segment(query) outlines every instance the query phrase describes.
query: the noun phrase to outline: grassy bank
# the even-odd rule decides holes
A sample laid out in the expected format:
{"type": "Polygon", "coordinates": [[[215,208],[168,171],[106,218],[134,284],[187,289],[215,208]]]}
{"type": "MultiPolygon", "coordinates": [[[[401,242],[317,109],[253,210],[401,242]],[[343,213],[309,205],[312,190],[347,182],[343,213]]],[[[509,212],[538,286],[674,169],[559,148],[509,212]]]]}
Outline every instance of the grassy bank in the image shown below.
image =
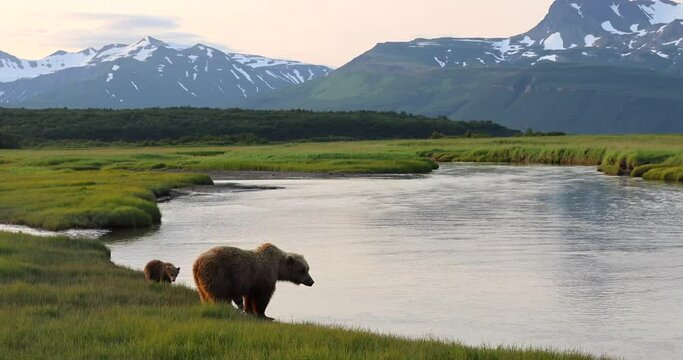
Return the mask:
{"type": "Polygon", "coordinates": [[[348,359],[369,358],[376,359],[588,359],[592,357],[578,354],[531,350],[473,348],[445,342],[426,340],[410,340],[305,324],[297,325],[263,322],[241,317],[227,306],[201,306],[195,292],[183,287],[146,284],[141,273],[115,266],[110,262],[107,247],[95,241],[58,238],[39,238],[23,235],[0,233],[0,319],[0,359],[31,359],[48,357],[52,359],[90,359],[94,358],[131,359],[163,358],[168,359],[212,358],[281,359],[348,359]]]}
{"type": "Polygon", "coordinates": [[[595,165],[601,171],[609,175],[627,175],[653,180],[679,182],[683,181],[683,135],[633,135],[629,136],[576,136],[472,140],[464,142],[436,144],[441,146],[419,153],[440,162],[460,161],[465,162],[487,162],[528,163],[558,165],[595,165]]]}
{"type": "Polygon", "coordinates": [[[636,136],[588,136],[413,140],[320,143],[294,143],[258,146],[196,147],[189,148],[177,147],[10,150],[0,150],[0,222],[27,225],[51,229],[62,229],[72,227],[142,227],[159,222],[160,216],[154,199],[172,188],[211,182],[207,176],[171,172],[253,171],[311,172],[316,173],[429,173],[437,167],[436,163],[454,161],[532,163],[567,165],[593,165],[610,175],[628,175],[653,180],[683,182],[683,135],[640,135],[636,136]]]}
{"type": "Polygon", "coordinates": [[[7,223],[25,225],[53,230],[61,230],[71,228],[125,228],[148,227],[161,221],[161,214],[156,203],[158,197],[168,194],[171,189],[197,184],[212,184],[211,179],[207,175],[178,174],[147,171],[136,172],[111,170],[107,171],[79,171],[38,167],[22,167],[0,166],[0,223],[7,223]]]}

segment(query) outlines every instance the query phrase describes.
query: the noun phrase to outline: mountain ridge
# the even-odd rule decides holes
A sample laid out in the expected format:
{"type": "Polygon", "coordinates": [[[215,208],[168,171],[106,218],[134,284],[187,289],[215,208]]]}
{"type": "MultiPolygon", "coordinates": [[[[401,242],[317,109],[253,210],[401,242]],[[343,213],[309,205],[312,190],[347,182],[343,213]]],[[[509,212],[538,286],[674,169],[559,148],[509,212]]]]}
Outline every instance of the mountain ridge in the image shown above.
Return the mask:
{"type": "Polygon", "coordinates": [[[683,110],[683,20],[683,5],[666,0],[556,0],[545,17],[529,31],[507,38],[443,38],[381,43],[325,77],[306,85],[267,95],[251,105],[257,108],[301,108],[317,110],[343,110],[356,109],[405,111],[432,116],[443,115],[458,119],[491,120],[513,128],[584,133],[651,132],[683,132],[683,121],[674,114],[683,110]]]}
{"type": "Polygon", "coordinates": [[[148,36],[133,44],[108,44],[99,49],[89,48],[76,52],[57,51],[41,60],[24,60],[6,53],[0,53],[0,105],[35,107],[107,107],[114,108],[168,106],[198,106],[231,107],[238,106],[248,97],[309,81],[317,77],[324,76],[331,70],[327,67],[288,60],[273,59],[261,56],[235,53],[226,53],[216,48],[200,44],[189,46],[173,44],[148,36]]]}

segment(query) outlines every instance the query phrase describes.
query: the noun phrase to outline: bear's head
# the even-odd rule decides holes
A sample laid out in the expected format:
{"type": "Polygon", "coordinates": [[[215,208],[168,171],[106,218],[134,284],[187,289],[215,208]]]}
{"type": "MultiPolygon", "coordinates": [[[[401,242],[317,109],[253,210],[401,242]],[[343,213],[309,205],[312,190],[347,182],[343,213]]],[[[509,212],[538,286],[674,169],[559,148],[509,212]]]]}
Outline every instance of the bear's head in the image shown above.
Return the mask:
{"type": "Polygon", "coordinates": [[[306,286],[310,287],[315,283],[309,273],[309,266],[303,256],[298,254],[289,253],[285,257],[282,266],[281,266],[279,279],[282,280],[289,281],[297,285],[303,284],[306,286]]]}
{"type": "Polygon", "coordinates": [[[175,282],[180,270],[180,267],[175,267],[173,264],[167,263],[165,265],[165,269],[167,276],[172,280],[170,281],[175,282]]]}

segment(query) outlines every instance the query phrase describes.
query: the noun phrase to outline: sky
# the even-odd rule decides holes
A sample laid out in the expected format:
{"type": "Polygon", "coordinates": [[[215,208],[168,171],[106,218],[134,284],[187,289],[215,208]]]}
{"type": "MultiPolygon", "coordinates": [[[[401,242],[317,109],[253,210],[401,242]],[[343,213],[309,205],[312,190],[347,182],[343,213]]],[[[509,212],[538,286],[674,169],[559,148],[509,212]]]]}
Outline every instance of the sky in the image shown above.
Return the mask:
{"type": "Polygon", "coordinates": [[[33,0],[29,1],[1,1],[0,50],[25,59],[39,59],[58,50],[77,51],[89,47],[97,48],[110,43],[132,43],[148,35],[170,42],[190,45],[199,42],[225,50],[301,61],[338,67],[371,48],[381,41],[406,41],[421,37],[506,37],[524,32],[540,22],[553,0],[342,0],[148,0],[33,0]]]}

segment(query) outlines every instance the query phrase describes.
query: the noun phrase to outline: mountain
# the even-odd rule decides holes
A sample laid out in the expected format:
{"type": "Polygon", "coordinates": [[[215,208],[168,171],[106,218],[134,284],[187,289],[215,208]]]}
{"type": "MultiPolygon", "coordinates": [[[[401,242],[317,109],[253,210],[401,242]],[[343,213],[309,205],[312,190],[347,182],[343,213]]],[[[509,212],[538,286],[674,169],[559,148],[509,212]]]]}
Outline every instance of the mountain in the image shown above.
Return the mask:
{"type": "Polygon", "coordinates": [[[181,106],[236,107],[241,105],[249,98],[294,85],[301,84],[325,75],[330,71],[328,67],[250,55],[227,53],[205,45],[183,46],[171,44],[151,37],[147,37],[131,45],[114,44],[98,49],[90,48],[74,53],[59,51],[43,59],[34,61],[20,59],[0,51],[0,106],[19,106],[36,108],[49,107],[83,107],[126,108],[181,106]]]}
{"type": "Polygon", "coordinates": [[[580,133],[683,132],[683,48],[683,5],[669,0],[556,0],[543,20],[528,32],[508,38],[444,38],[382,43],[325,77],[302,86],[266,95],[250,105],[259,108],[305,108],[317,110],[399,110],[428,115],[443,115],[460,119],[492,120],[512,128],[580,133]]]}

